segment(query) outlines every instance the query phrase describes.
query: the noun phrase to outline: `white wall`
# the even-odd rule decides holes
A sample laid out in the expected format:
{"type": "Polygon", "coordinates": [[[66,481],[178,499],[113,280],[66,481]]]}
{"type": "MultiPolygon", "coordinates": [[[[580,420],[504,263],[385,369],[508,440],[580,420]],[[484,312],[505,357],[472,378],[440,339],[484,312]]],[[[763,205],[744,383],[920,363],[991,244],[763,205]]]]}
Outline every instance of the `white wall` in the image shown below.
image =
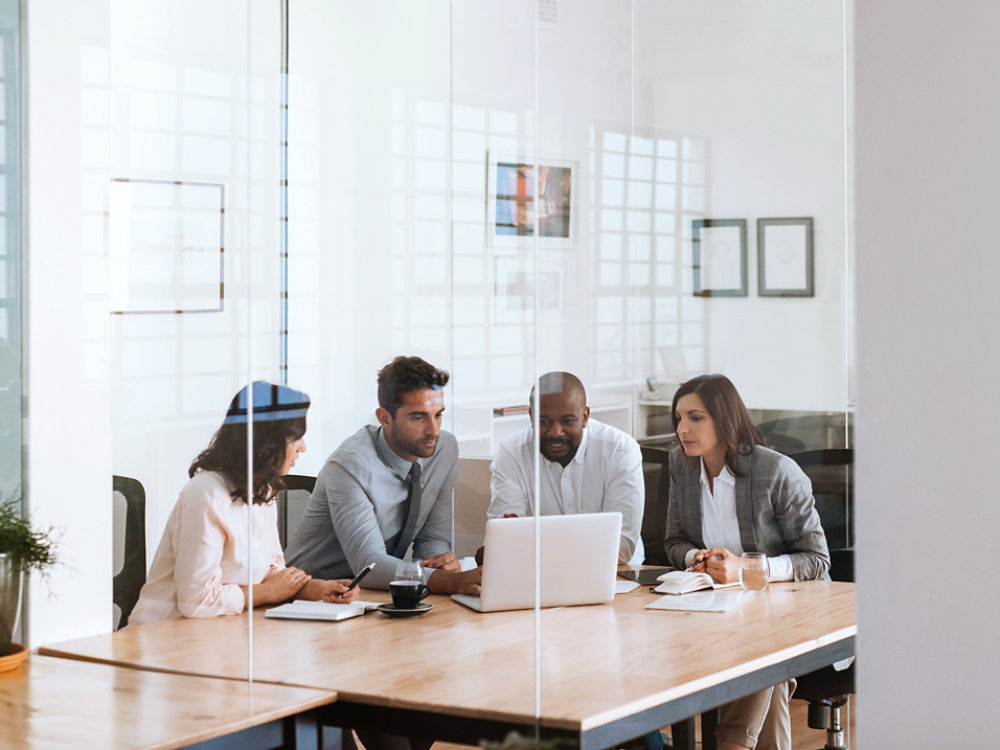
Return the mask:
{"type": "Polygon", "coordinates": [[[221,0],[211,3],[116,0],[112,3],[108,42],[111,64],[105,92],[110,109],[111,175],[116,178],[175,180],[220,184],[225,186],[224,263],[225,298],[222,311],[205,313],[117,315],[110,320],[112,463],[114,473],[139,478],[147,492],[147,547],[151,557],[180,488],[187,479],[187,467],[217,429],[233,394],[252,378],[278,381],[280,316],[279,213],[280,22],[279,4],[270,0],[221,0]]]}
{"type": "Polygon", "coordinates": [[[106,2],[64,2],[42,9],[30,3],[26,16],[26,98],[27,120],[26,272],[27,426],[26,504],[34,521],[66,528],[58,551],[62,562],[46,581],[31,577],[26,622],[31,646],[109,629],[111,598],[111,460],[108,367],[106,352],[88,342],[106,340],[110,317],[103,299],[92,292],[91,283],[101,278],[94,268],[103,251],[103,236],[87,221],[92,199],[106,189],[107,133],[82,125],[83,101],[81,79],[102,69],[102,60],[93,51],[106,44],[108,23],[106,2]]]}
{"type": "Polygon", "coordinates": [[[842,410],[847,402],[844,373],[849,357],[844,347],[845,307],[845,150],[844,10],[841,2],[802,3],[795,0],[749,2],[671,0],[639,3],[637,33],[638,108],[640,123],[705,138],[710,154],[705,205],[706,217],[748,219],[749,298],[715,298],[700,302],[707,351],[704,369],[729,374],[750,406],[762,408],[842,410]],[[815,219],[815,298],[758,298],[756,222],[757,218],[807,216],[815,219]]]}
{"type": "Polygon", "coordinates": [[[991,468],[996,462],[996,417],[1000,410],[996,373],[1000,360],[993,328],[1000,314],[1000,256],[989,236],[967,229],[996,213],[996,177],[1000,163],[1000,103],[992,95],[1000,59],[995,37],[1000,7],[987,0],[967,1],[949,12],[936,4],[885,0],[856,3],[857,228],[859,591],[858,734],[862,747],[991,747],[995,745],[996,674],[1000,671],[1000,616],[991,544],[1000,516],[991,468]]]}
{"type": "Polygon", "coordinates": [[[694,138],[708,150],[703,199],[676,218],[683,258],[674,300],[698,370],[724,371],[734,378],[752,407],[843,410],[845,403],[845,215],[843,10],[840,2],[641,2],[632,5],[608,0],[559,4],[557,21],[534,23],[532,3],[365,3],[311,1],[292,6],[290,143],[292,326],[289,381],[311,393],[318,404],[310,426],[312,452],[302,464],[315,469],[340,440],[372,416],[374,371],[396,353],[419,353],[453,370],[452,396],[459,407],[522,402],[532,375],[548,369],[571,369],[590,384],[632,385],[662,371],[643,333],[651,325],[633,312],[623,286],[619,327],[605,325],[599,266],[604,218],[596,141],[604,131],[694,138]],[[577,240],[571,250],[501,250],[486,241],[487,151],[577,162],[577,240]],[[756,297],[756,218],[812,216],[816,227],[816,297],[805,299],[756,297]],[[748,219],[749,297],[703,300],[690,297],[690,224],[696,216],[748,219]],[[557,315],[540,315],[537,328],[503,322],[493,301],[498,264],[520,257],[529,267],[534,254],[541,266],[561,269],[563,298],[557,315]],[[604,365],[597,345],[608,336],[639,342],[612,367],[604,365]]]}
{"type": "Polygon", "coordinates": [[[450,341],[447,335],[451,317],[448,253],[448,173],[449,3],[443,1],[358,3],[306,0],[292,4],[290,21],[289,142],[289,282],[290,298],[289,383],[313,397],[307,441],[309,449],[296,466],[303,473],[315,473],[334,446],[366,422],[374,422],[377,370],[397,354],[419,354],[438,365],[450,368],[450,341]]]}

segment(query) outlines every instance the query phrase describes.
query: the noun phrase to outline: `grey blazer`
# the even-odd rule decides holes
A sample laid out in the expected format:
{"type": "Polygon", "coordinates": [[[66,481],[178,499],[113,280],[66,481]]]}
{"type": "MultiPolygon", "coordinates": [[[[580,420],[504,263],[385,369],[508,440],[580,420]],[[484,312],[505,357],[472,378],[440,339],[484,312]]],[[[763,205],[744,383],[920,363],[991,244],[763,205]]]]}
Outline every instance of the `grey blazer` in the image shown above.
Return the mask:
{"type": "MultiPolygon", "coordinates": [[[[786,456],[761,446],[754,446],[751,452],[738,456],[737,471],[744,476],[735,476],[736,508],[742,546],[746,552],[763,552],[770,556],[789,554],[792,563],[795,580],[829,579],[830,557],[826,540],[815,505],[810,480],[796,463],[786,456]]],[[[670,451],[670,486],[664,547],[670,564],[683,569],[685,554],[692,549],[704,549],[701,502],[700,458],[686,456],[681,446],[670,451]]]]}

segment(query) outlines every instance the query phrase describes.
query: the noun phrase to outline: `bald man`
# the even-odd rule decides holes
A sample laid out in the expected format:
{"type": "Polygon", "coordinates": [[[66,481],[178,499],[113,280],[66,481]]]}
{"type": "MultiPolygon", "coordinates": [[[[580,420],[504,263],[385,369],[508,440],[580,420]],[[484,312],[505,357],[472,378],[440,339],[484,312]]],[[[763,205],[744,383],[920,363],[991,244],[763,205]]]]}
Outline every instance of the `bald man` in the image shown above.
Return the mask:
{"type": "Polygon", "coordinates": [[[640,564],[644,558],[640,535],[644,502],[644,488],[641,453],[637,442],[625,432],[591,419],[584,386],[577,377],[567,372],[548,372],[539,379],[537,404],[535,389],[530,394],[532,425],[502,442],[491,465],[491,501],[488,511],[488,518],[534,515],[536,508],[541,515],[553,515],[619,511],[623,516],[618,562],[640,564]],[[539,430],[540,470],[540,502],[536,502],[534,486],[534,431],[539,430]]]}

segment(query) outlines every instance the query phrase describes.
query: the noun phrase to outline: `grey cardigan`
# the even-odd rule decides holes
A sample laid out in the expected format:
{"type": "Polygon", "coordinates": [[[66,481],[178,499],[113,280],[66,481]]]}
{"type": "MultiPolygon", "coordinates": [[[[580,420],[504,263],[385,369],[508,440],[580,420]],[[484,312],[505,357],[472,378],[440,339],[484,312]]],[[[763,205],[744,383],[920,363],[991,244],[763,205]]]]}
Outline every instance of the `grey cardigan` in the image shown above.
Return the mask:
{"type": "MultiPolygon", "coordinates": [[[[815,505],[810,480],[796,463],[786,456],[761,446],[755,446],[749,453],[739,455],[736,468],[740,476],[735,477],[736,507],[741,543],[745,552],[763,552],[769,556],[788,554],[793,565],[794,580],[829,579],[830,558],[827,543],[815,505]]],[[[702,527],[700,458],[685,456],[682,446],[671,450],[669,499],[664,547],[670,564],[683,569],[685,555],[690,549],[705,549],[702,527]]]]}

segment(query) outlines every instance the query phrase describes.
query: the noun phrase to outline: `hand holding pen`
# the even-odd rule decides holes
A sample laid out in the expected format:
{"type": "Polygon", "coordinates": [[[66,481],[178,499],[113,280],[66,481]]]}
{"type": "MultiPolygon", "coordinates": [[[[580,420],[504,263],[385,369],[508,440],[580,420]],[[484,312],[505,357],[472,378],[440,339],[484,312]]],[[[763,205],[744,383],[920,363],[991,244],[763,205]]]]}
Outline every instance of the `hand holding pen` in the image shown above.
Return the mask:
{"type": "Polygon", "coordinates": [[[708,554],[708,550],[699,550],[695,555],[691,564],[686,568],[684,572],[707,572],[708,554]]]}
{"type": "Polygon", "coordinates": [[[716,583],[730,583],[738,580],[739,558],[726,548],[715,548],[708,550],[699,550],[694,557],[697,558],[685,571],[706,572],[716,583]]]}

